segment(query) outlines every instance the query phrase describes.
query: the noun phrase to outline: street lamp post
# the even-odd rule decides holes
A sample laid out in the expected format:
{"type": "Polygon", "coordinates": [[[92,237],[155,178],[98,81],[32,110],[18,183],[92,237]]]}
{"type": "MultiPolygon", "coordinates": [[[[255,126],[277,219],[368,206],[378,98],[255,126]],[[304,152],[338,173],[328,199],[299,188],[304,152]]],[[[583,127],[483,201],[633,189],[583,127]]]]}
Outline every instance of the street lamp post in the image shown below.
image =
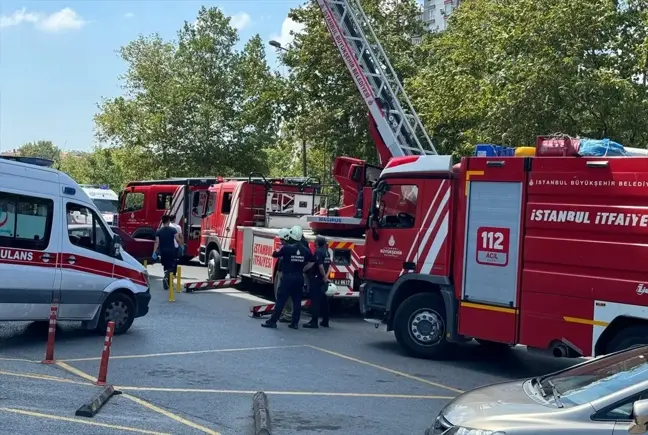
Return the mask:
{"type": "Polygon", "coordinates": [[[283,47],[281,43],[275,40],[270,40],[269,43],[269,45],[279,50],[286,51],[286,52],[289,50],[284,47],[283,47]]]}
{"type": "MultiPolygon", "coordinates": [[[[302,158],[302,166],[303,176],[307,178],[307,148],[306,139],[302,138],[301,150],[302,158]]],[[[275,40],[270,40],[269,45],[280,51],[288,52],[288,49],[284,48],[281,43],[275,40]]]]}

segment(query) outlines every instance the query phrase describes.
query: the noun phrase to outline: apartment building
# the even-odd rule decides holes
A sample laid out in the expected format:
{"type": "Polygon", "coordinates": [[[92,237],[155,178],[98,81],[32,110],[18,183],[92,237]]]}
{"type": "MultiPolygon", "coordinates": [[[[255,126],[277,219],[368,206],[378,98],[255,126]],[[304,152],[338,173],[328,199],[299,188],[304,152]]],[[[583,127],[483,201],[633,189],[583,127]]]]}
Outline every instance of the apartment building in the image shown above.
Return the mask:
{"type": "Polygon", "coordinates": [[[445,30],[447,26],[447,19],[457,7],[461,0],[423,0],[423,13],[422,18],[429,31],[436,32],[445,30]]]}

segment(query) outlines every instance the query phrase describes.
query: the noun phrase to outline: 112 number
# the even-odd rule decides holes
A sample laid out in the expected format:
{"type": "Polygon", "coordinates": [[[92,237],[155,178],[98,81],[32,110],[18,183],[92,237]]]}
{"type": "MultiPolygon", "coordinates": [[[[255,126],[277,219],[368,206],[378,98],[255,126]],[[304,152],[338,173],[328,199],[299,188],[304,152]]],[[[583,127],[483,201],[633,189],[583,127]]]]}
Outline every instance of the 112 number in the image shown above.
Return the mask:
{"type": "Polygon", "coordinates": [[[482,249],[499,250],[504,250],[503,242],[504,240],[504,234],[500,232],[486,231],[481,233],[482,241],[482,249]]]}

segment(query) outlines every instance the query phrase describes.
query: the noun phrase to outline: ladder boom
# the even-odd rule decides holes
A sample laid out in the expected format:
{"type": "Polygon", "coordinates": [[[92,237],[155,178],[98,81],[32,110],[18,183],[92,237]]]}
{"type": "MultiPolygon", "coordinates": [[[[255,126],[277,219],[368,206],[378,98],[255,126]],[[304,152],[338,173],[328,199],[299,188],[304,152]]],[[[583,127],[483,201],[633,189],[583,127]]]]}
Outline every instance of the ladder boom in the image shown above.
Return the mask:
{"type": "Polygon", "coordinates": [[[326,25],[360,93],[364,100],[380,134],[392,157],[407,155],[437,154],[435,147],[413,107],[407,95],[358,0],[316,0],[324,16],[326,25]]]}

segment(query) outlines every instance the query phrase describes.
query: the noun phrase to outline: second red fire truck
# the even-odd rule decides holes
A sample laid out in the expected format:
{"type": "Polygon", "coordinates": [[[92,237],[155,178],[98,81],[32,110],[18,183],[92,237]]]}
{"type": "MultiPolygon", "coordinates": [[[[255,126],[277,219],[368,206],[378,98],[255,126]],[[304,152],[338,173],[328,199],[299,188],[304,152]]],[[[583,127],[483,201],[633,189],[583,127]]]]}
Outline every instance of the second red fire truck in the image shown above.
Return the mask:
{"type": "MultiPolygon", "coordinates": [[[[289,178],[267,179],[261,176],[252,176],[248,178],[220,178],[209,188],[201,235],[199,261],[208,268],[208,280],[219,281],[226,278],[276,284],[276,259],[272,258],[272,252],[279,247],[279,229],[299,225],[305,228],[304,236],[312,245],[316,235],[308,229],[307,217],[319,209],[321,199],[319,182],[306,178],[289,178]]],[[[328,244],[332,260],[330,279],[339,288],[334,298],[357,298],[359,289],[359,272],[364,238],[342,238],[328,237],[328,244]]]]}

